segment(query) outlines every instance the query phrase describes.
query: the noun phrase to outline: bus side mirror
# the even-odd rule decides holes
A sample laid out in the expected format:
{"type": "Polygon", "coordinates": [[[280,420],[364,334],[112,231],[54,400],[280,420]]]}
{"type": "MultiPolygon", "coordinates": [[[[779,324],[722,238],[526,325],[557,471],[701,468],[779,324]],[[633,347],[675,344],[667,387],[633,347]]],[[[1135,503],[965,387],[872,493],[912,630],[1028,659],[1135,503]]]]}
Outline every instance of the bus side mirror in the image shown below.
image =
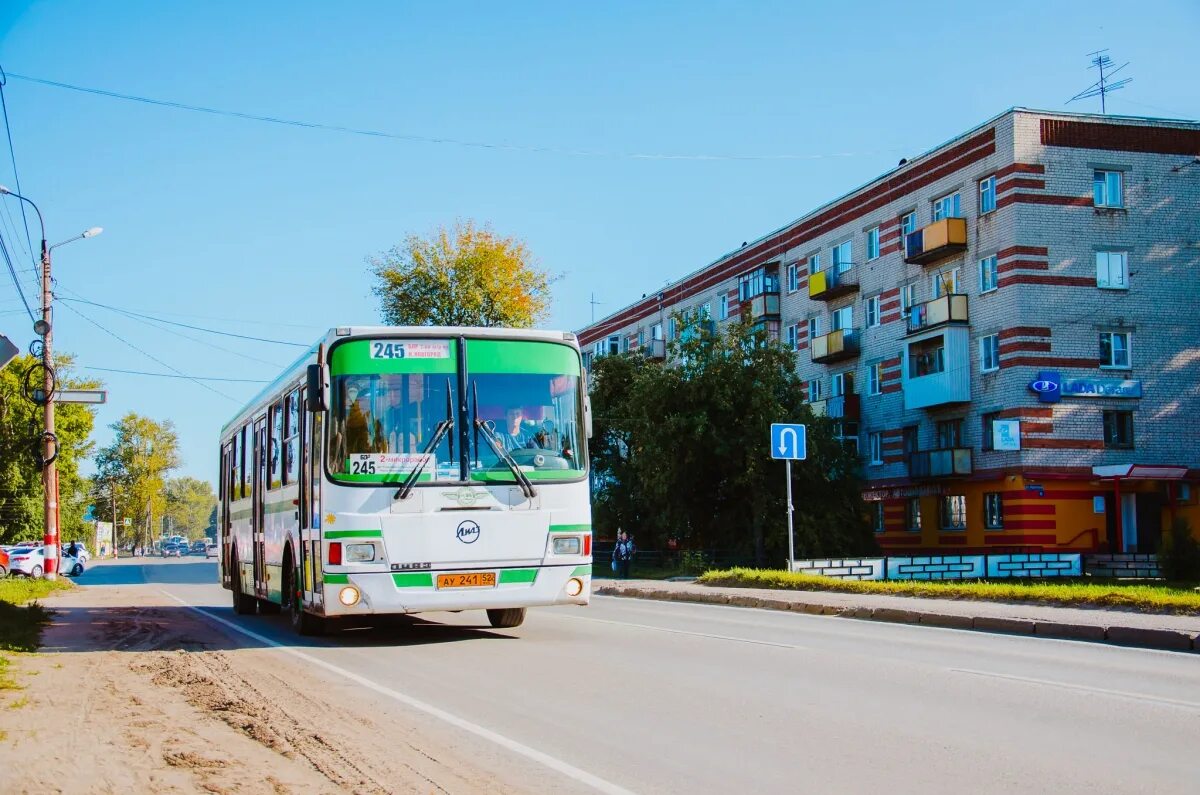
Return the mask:
{"type": "Polygon", "coordinates": [[[592,413],[590,400],[590,396],[585,396],[584,407],[584,421],[586,438],[590,439],[593,435],[593,430],[592,413]]]}
{"type": "Polygon", "coordinates": [[[306,409],[313,413],[321,413],[327,410],[323,369],[320,364],[311,364],[307,366],[306,401],[306,409]]]}

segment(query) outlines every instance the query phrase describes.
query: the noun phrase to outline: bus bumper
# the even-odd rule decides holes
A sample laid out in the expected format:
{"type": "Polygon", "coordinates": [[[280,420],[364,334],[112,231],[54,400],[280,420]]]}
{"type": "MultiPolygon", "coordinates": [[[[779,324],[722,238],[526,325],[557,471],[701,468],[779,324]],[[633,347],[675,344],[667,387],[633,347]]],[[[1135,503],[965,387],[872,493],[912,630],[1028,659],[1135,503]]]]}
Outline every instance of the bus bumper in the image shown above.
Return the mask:
{"type": "Polygon", "coordinates": [[[495,569],[497,580],[496,586],[437,589],[438,572],[370,573],[324,574],[324,614],[331,617],[381,615],[477,609],[494,609],[562,605],[586,605],[590,603],[591,568],[589,564],[495,569]],[[580,589],[576,596],[569,595],[572,586],[580,589]]]}

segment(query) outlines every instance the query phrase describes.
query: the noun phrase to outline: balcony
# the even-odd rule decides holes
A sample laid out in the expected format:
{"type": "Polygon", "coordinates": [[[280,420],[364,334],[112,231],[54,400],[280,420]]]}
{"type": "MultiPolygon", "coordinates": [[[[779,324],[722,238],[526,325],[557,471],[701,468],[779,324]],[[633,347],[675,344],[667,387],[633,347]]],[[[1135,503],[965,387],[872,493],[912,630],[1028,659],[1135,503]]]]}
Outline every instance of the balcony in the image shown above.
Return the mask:
{"type": "Polygon", "coordinates": [[[905,339],[902,366],[902,387],[904,406],[906,410],[939,406],[970,401],[970,344],[968,326],[953,323],[933,330],[924,330],[905,339]]]}
{"type": "Polygon", "coordinates": [[[860,338],[858,332],[852,329],[840,329],[815,338],[810,342],[811,361],[815,363],[829,363],[857,357],[860,352],[860,338]]]}
{"type": "Polygon", "coordinates": [[[659,359],[661,360],[666,358],[666,345],[665,340],[659,339],[650,339],[640,350],[643,356],[652,359],[659,359]]]}
{"type": "Polygon", "coordinates": [[[697,338],[704,334],[712,335],[716,333],[716,321],[709,319],[694,320],[681,330],[680,335],[680,340],[686,342],[692,339],[697,338]]]}
{"type": "Polygon", "coordinates": [[[907,323],[908,334],[917,333],[949,323],[968,323],[968,296],[964,294],[948,294],[936,299],[912,306],[907,323]]]}
{"type": "Polygon", "coordinates": [[[858,394],[848,394],[816,401],[810,404],[813,413],[817,416],[825,416],[835,419],[851,420],[856,421],[860,419],[860,399],[858,394]]]}
{"type": "Polygon", "coordinates": [[[909,263],[930,264],[967,249],[967,233],[966,220],[962,218],[944,218],[907,235],[905,239],[905,261],[909,263]]]}
{"type": "Polygon", "coordinates": [[[973,471],[971,448],[945,448],[912,453],[908,462],[909,476],[913,478],[930,478],[964,476],[971,475],[973,471]]]}
{"type": "Polygon", "coordinates": [[[859,290],[859,284],[853,269],[840,273],[833,271],[821,271],[810,274],[808,283],[809,297],[815,300],[830,300],[859,290]]]}
{"type": "Polygon", "coordinates": [[[750,322],[755,322],[770,318],[778,318],[780,314],[780,297],[777,291],[763,293],[750,298],[742,303],[742,316],[750,322]]]}

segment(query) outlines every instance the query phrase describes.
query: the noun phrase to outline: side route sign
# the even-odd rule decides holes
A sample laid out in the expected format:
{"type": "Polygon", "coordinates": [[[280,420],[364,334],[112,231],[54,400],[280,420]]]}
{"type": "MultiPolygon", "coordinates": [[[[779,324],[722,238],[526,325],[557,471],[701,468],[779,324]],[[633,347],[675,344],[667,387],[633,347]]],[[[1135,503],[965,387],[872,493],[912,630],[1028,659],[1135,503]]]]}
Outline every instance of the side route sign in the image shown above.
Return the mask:
{"type": "Polygon", "coordinates": [[[19,349],[6,337],[0,334],[0,369],[2,369],[18,355],[19,349]]]}
{"type": "Polygon", "coordinates": [[[773,459],[806,460],[806,426],[802,424],[795,424],[773,423],[771,427],[771,455],[773,459]]]}

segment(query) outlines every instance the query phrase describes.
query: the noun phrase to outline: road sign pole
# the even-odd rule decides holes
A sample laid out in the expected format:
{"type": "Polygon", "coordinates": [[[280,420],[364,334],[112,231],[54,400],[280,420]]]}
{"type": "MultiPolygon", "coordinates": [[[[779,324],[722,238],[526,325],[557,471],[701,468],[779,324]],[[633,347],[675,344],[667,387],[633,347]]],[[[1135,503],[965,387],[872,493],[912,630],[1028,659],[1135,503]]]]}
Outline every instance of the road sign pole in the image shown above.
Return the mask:
{"type": "Polygon", "coordinates": [[[787,568],[789,572],[793,570],[794,552],[793,509],[792,496],[791,473],[791,458],[785,461],[786,470],[787,512],[788,536],[788,559],[787,568]]]}

